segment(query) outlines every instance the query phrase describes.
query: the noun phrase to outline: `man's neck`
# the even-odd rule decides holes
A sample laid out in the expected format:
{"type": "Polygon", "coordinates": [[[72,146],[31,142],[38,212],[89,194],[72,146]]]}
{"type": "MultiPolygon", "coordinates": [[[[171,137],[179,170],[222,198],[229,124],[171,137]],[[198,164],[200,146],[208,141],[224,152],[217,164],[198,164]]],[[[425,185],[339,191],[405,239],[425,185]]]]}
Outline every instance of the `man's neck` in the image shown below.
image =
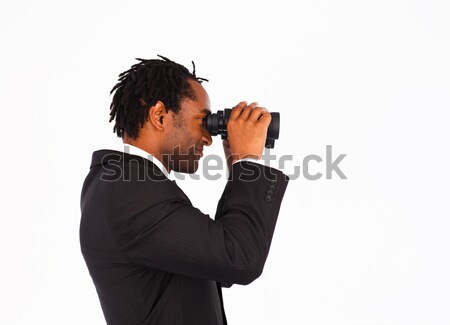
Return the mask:
{"type": "Polygon", "coordinates": [[[147,153],[154,158],[156,158],[161,165],[166,169],[167,173],[171,173],[171,170],[167,161],[168,160],[162,159],[164,158],[159,151],[148,147],[144,145],[138,141],[129,140],[129,139],[125,140],[124,138],[123,145],[125,146],[127,145],[132,146],[141,150],[147,153]]]}
{"type": "Polygon", "coordinates": [[[139,144],[135,142],[131,141],[123,141],[123,147],[124,152],[134,155],[140,156],[151,161],[158,167],[169,179],[170,169],[171,168],[167,168],[167,162],[166,164],[162,161],[161,156],[154,153],[149,149],[144,146],[139,146],[139,144]]]}

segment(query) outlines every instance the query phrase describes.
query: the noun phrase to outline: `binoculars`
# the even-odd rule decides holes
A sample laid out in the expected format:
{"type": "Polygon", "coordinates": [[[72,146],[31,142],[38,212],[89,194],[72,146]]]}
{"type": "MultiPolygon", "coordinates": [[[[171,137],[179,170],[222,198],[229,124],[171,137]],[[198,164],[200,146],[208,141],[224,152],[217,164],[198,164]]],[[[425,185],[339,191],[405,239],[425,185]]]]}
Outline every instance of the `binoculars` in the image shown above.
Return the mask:
{"type": "MultiPolygon", "coordinates": [[[[222,111],[220,110],[207,116],[206,121],[206,126],[211,135],[214,136],[221,135],[222,139],[228,139],[227,130],[227,124],[231,113],[231,109],[227,108],[222,111]]],[[[272,118],[268,128],[265,146],[267,148],[274,148],[275,140],[279,138],[280,120],[280,114],[277,112],[270,112],[272,118]]]]}

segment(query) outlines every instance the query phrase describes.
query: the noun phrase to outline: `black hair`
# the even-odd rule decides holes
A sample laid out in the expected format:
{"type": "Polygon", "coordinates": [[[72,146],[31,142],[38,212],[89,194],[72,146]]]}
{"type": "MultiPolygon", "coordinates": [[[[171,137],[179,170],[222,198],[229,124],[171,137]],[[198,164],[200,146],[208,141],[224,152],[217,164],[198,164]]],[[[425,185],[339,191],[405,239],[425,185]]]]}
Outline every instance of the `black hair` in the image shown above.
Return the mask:
{"type": "Polygon", "coordinates": [[[175,114],[179,113],[181,101],[186,98],[195,100],[195,94],[188,80],[193,80],[200,83],[209,80],[202,78],[198,78],[195,73],[195,65],[192,60],[193,69],[192,73],[184,66],[168,59],[168,58],[158,55],[162,59],[135,59],[141,62],[132,66],[129,70],[124,72],[119,75],[119,81],[113,88],[110,93],[115,92],[110,107],[110,122],[115,119],[115,123],[113,132],[117,133],[117,136],[123,138],[125,134],[135,140],[138,137],[140,128],[142,128],[148,119],[149,109],[159,101],[164,103],[166,110],[172,110],[175,114]]]}

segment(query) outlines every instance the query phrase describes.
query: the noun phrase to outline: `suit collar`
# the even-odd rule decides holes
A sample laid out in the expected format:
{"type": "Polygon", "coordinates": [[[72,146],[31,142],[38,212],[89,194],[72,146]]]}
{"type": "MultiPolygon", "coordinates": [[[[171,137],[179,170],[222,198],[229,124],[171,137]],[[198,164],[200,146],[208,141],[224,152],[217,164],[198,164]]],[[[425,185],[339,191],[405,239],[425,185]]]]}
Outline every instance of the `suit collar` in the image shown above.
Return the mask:
{"type": "Polygon", "coordinates": [[[92,168],[104,165],[114,165],[127,163],[131,161],[136,162],[142,165],[146,166],[151,170],[153,170],[153,174],[159,177],[160,176],[170,179],[169,175],[166,175],[152,160],[144,158],[141,156],[115,150],[107,149],[104,149],[93,152],[92,157],[90,168],[92,168]]]}

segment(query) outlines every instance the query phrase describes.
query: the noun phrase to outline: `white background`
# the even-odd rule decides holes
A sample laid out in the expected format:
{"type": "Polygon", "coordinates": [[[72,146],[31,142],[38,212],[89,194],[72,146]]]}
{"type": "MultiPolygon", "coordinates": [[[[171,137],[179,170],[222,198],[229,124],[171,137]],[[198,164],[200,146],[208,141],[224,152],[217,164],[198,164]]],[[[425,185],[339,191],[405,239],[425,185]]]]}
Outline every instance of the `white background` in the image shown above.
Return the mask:
{"type": "MultiPolygon", "coordinates": [[[[306,155],[317,154],[325,159],[325,145],[333,145],[333,156],[348,154],[339,166],[349,179],[307,180],[302,176],[288,183],[270,253],[262,276],[251,284],[223,290],[229,324],[370,324],[450,324],[450,309],[449,133],[450,83],[450,6],[448,1],[307,1],[141,1],[2,1],[0,8],[0,100],[3,149],[1,163],[2,175],[0,257],[0,324],[105,324],[99,301],[78,246],[79,194],[94,150],[115,145],[118,141],[109,122],[110,91],[120,73],[136,62],[134,58],[155,58],[159,53],[190,68],[194,59],[198,75],[211,80],[204,85],[210,95],[214,110],[232,106],[241,100],[256,101],[274,111],[281,112],[281,134],[273,154],[294,156],[284,171],[290,175],[306,155]]],[[[225,181],[177,181],[200,210],[213,216],[225,181]]],[[[221,142],[217,139],[205,154],[221,154],[221,142]]],[[[312,165],[311,172],[325,172],[324,162],[312,165]]]]}

